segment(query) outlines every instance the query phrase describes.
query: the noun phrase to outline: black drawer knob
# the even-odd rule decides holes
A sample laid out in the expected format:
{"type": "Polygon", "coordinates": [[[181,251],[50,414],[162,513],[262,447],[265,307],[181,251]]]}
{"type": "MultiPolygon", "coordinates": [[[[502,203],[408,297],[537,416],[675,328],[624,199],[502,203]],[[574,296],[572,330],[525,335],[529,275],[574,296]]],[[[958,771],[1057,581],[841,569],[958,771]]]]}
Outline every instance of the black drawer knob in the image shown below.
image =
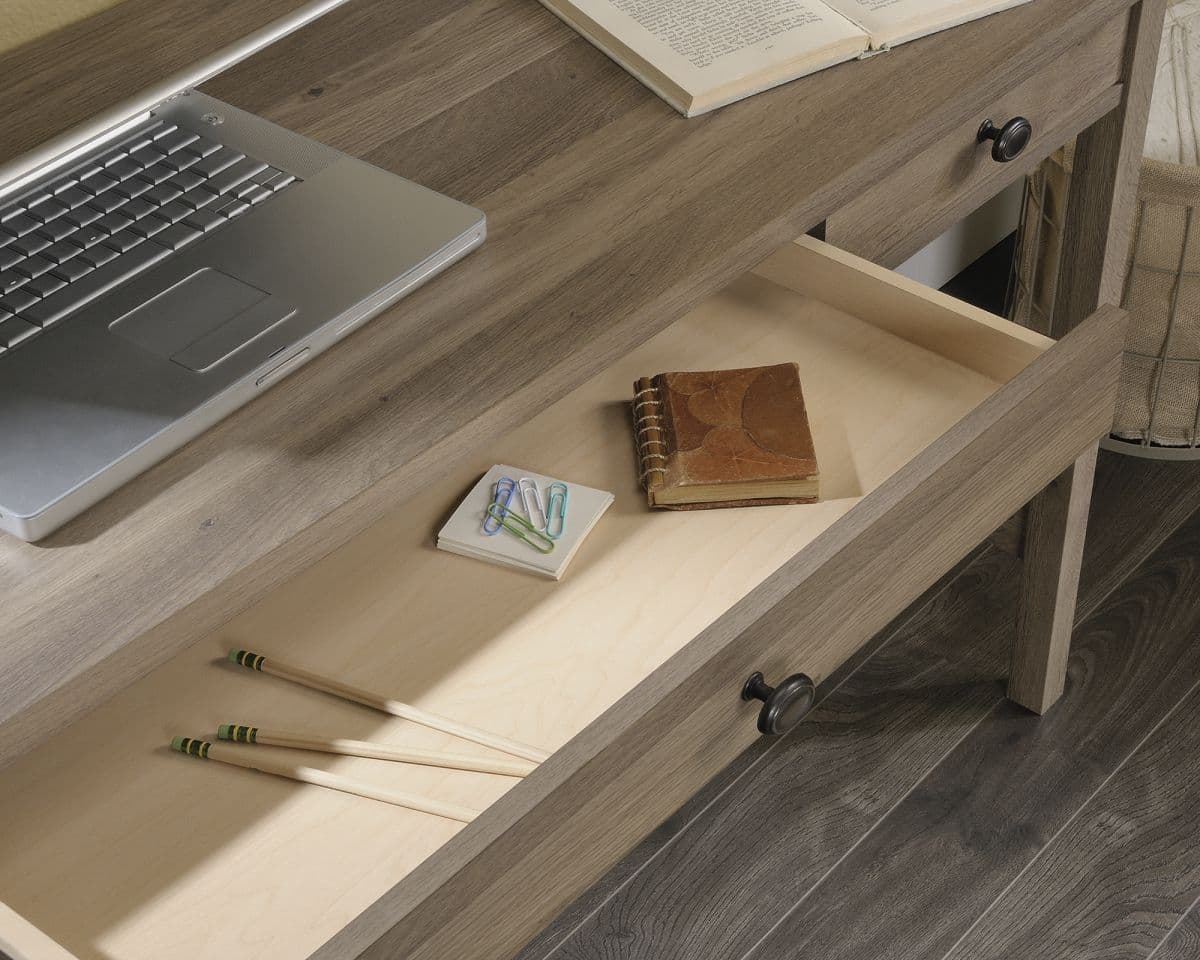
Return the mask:
{"type": "Polygon", "coordinates": [[[991,155],[996,162],[1009,162],[1020,156],[1032,137],[1032,125],[1025,117],[1015,117],[1000,127],[996,127],[991,119],[985,120],[978,131],[977,142],[982,143],[988,140],[993,141],[991,155]]]}
{"type": "Polygon", "coordinates": [[[815,697],[815,684],[806,674],[791,675],[774,688],[766,684],[761,673],[755,671],[745,683],[741,696],[744,701],[759,700],[764,704],[759,713],[757,724],[759,731],[766,735],[780,735],[793,729],[812,708],[815,697]]]}

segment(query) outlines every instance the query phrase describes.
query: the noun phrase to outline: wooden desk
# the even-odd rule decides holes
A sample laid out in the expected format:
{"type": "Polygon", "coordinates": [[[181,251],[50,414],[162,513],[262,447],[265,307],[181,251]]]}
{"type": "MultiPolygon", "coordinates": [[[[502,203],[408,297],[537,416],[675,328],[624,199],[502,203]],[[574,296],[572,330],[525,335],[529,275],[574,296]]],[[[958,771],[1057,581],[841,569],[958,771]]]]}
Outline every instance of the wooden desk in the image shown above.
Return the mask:
{"type": "MultiPolygon", "coordinates": [[[[251,623],[323,556],[336,564],[428,486],[460,472],[536,414],[578,395],[578,389],[822,220],[832,242],[891,263],[1079,131],[1084,132],[1059,315],[1081,326],[1056,347],[989,332],[992,321],[936,305],[932,334],[920,309],[891,334],[995,381],[942,436],[920,439],[846,505],[846,511],[787,542],[689,635],[617,678],[559,742],[553,760],[414,868],[383,884],[377,901],[303,949],[317,956],[504,957],[749,741],[753,716],[730,689],[748,666],[823,676],[1078,454],[1083,459],[1035,503],[1027,539],[1028,582],[1015,658],[1013,696],[1042,710],[1060,690],[1090,478],[1089,443],[1106,430],[1123,320],[1096,304],[1113,301],[1128,228],[1131,162],[1139,153],[1162,0],[1044,0],[764,94],[696,121],[685,121],[531,1],[479,0],[400,5],[359,0],[209,84],[210,93],[485,209],[491,237],[483,250],[38,547],[0,541],[0,594],[6,615],[0,651],[0,761],[28,753],[7,772],[11,801],[35,812],[39,775],[70,756],[70,738],[96,736],[163,678],[210,657],[216,629],[240,613],[251,623]],[[1031,114],[1040,135],[1018,163],[995,166],[970,144],[982,118],[1007,108],[1031,114]],[[993,346],[1010,340],[1033,350],[1016,367],[995,367],[993,346]],[[871,193],[905,202],[861,204],[871,193]]],[[[172,37],[171,12],[228,32],[271,12],[270,2],[216,18],[217,0],[185,4],[130,0],[88,24],[0,59],[0,76],[46,77],[50,54],[89,49],[88,36],[141,22],[172,37]]],[[[808,274],[802,294],[829,304],[837,289],[817,293],[821,277],[851,269],[849,287],[866,292],[849,313],[886,330],[893,307],[922,297],[850,262],[808,274]]],[[[21,84],[0,91],[0,105],[27,142],[48,133],[45,117],[78,115],[80,90],[62,85],[63,112],[30,108],[21,84]]],[[[104,90],[140,83],[153,68],[138,62],[98,64],[104,90]]],[[[786,288],[793,278],[786,255],[765,267],[768,281],[786,288]]],[[[102,949],[76,929],[68,946],[85,957],[102,949]]]]}

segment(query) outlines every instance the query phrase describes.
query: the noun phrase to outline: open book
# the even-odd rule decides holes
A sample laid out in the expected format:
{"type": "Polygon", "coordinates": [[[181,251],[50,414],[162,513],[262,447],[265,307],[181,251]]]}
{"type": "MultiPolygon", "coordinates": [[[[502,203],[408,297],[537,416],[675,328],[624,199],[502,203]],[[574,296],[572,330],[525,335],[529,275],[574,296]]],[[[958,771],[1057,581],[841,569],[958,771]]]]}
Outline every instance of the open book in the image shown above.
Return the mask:
{"type": "Polygon", "coordinates": [[[1030,0],[542,0],[543,4],[686,116],[695,116],[810,73],[1021,4],[1030,0]]]}

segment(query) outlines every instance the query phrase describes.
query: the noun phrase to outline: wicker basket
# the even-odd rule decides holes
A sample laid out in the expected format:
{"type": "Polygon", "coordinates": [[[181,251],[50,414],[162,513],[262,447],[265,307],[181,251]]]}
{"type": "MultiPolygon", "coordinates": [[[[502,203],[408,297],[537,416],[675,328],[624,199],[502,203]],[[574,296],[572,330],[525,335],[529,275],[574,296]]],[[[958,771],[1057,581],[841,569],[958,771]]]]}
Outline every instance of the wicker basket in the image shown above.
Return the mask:
{"type": "Polygon", "coordinates": [[[1047,336],[1051,330],[1066,206],[1070,185],[1070,166],[1066,156],[1068,147],[1056,152],[1039,166],[1026,180],[1016,247],[1007,296],[1007,312],[1010,319],[1047,336]]]}
{"type": "MultiPolygon", "coordinates": [[[[1135,226],[1121,300],[1131,317],[1112,432],[1106,447],[1144,456],[1171,459],[1200,459],[1200,226],[1194,220],[1200,201],[1200,142],[1195,134],[1200,120],[1191,92],[1200,86],[1196,54],[1200,49],[1200,0],[1174,0],[1165,19],[1145,156],[1141,165],[1135,226]]],[[[1044,333],[1051,332],[1064,218],[1071,181],[1073,145],[1066,146],[1043,164],[1027,181],[1008,300],[1009,318],[1044,333]]]]}
{"type": "MultiPolygon", "coordinates": [[[[1131,317],[1112,432],[1111,449],[1168,459],[1200,459],[1200,226],[1194,214],[1200,203],[1200,169],[1148,159],[1142,161],[1135,226],[1121,303],[1131,317]]],[[[1071,181],[1072,147],[1058,151],[1028,178],[1008,299],[1010,319],[1041,332],[1050,332],[1065,212],[1071,181]]]]}

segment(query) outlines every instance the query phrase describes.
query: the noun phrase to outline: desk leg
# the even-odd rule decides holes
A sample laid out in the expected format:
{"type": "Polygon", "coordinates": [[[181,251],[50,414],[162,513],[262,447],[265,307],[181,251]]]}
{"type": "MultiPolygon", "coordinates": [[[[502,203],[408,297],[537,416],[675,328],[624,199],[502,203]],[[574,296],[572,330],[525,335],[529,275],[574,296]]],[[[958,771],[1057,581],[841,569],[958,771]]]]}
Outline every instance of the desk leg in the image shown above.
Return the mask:
{"type": "MultiPolygon", "coordinates": [[[[1143,0],[1131,9],[1124,57],[1122,102],[1119,107],[1080,135],[1077,142],[1053,315],[1051,335],[1060,337],[1104,303],[1120,303],[1134,218],[1139,169],[1167,0],[1143,0]]],[[[1093,447],[1031,503],[1027,520],[1025,559],[1008,697],[1042,714],[1062,695],[1097,450],[1093,447]]]]}
{"type": "Polygon", "coordinates": [[[1098,448],[1093,446],[1031,503],[1027,514],[1020,605],[1018,611],[1017,640],[1013,646],[1008,687],[1008,698],[1041,715],[1060,697],[1064,688],[1083,549],[1098,448]]]}

